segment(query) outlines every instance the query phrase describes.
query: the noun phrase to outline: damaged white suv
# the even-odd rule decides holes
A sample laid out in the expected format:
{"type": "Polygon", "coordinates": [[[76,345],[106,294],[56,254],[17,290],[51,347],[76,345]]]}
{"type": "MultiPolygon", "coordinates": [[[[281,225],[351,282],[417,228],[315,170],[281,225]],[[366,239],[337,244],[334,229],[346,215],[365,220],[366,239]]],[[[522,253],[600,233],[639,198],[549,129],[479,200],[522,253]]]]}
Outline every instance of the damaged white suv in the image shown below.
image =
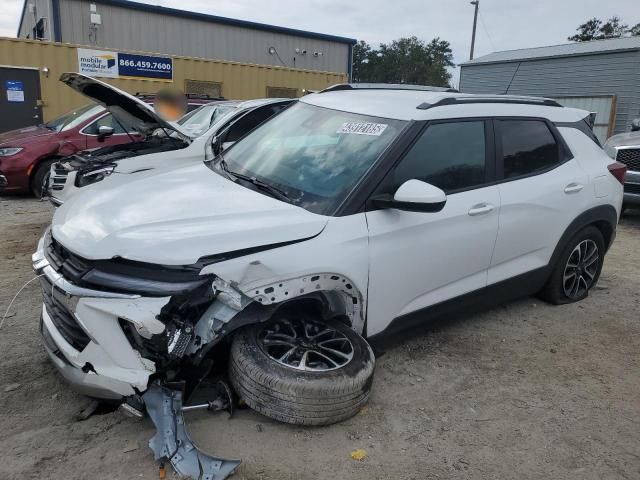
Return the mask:
{"type": "Polygon", "coordinates": [[[64,377],[80,391],[95,397],[139,402],[150,385],[181,380],[194,385],[214,369],[226,366],[234,390],[249,406],[272,418],[298,424],[328,424],[354,415],[369,396],[375,357],[364,339],[467,302],[538,293],[556,305],[583,299],[598,280],[606,251],[613,240],[622,202],[625,166],[612,161],[593,140],[585,111],[564,108],[551,100],[508,96],[473,96],[453,92],[342,85],[306,97],[267,122],[211,161],[116,185],[94,185],[89,195],[77,194],[56,211],[51,228],[41,240],[32,261],[43,285],[42,331],[48,353],[64,377]]]}

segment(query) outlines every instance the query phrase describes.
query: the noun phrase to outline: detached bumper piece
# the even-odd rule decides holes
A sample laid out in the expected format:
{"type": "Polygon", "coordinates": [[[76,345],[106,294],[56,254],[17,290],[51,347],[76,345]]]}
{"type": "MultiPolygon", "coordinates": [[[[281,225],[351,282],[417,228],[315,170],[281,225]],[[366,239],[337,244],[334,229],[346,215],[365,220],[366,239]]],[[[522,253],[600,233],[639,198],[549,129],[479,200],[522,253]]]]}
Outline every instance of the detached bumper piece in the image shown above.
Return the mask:
{"type": "Polygon", "coordinates": [[[178,474],[196,480],[222,480],[233,474],[241,462],[237,460],[231,460],[221,459],[205,454],[197,448],[190,438],[186,430],[183,414],[183,391],[170,389],[154,382],[143,395],[147,411],[157,430],[156,435],[150,440],[149,445],[153,451],[156,460],[168,460],[178,474]]]}

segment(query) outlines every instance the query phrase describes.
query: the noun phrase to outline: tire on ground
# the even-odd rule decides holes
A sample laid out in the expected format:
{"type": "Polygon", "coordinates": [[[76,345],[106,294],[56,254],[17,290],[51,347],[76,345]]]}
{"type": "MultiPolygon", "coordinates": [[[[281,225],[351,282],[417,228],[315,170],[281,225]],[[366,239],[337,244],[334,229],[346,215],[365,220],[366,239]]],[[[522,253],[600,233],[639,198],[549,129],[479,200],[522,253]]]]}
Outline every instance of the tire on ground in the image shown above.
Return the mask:
{"type": "Polygon", "coordinates": [[[605,243],[604,238],[599,229],[594,226],[587,226],[574,235],[564,248],[546,284],[538,295],[542,299],[552,304],[559,305],[571,303],[582,300],[588,296],[589,290],[586,291],[581,297],[573,299],[568,297],[564,292],[563,285],[563,276],[567,262],[574,248],[582,241],[588,239],[593,240],[597,246],[599,256],[598,265],[594,280],[589,288],[590,289],[596,285],[602,269],[605,251],[605,243]]]}
{"type": "Polygon", "coordinates": [[[258,335],[264,324],[249,326],[236,334],[232,343],[229,365],[229,374],[230,380],[237,394],[249,407],[266,416],[282,422],[301,425],[327,425],[345,420],[358,413],[369,397],[375,365],[374,355],[368,343],[349,327],[339,322],[332,322],[331,326],[346,335],[353,345],[354,355],[350,362],[338,369],[320,372],[296,370],[278,363],[267,355],[258,343],[258,335]]]}

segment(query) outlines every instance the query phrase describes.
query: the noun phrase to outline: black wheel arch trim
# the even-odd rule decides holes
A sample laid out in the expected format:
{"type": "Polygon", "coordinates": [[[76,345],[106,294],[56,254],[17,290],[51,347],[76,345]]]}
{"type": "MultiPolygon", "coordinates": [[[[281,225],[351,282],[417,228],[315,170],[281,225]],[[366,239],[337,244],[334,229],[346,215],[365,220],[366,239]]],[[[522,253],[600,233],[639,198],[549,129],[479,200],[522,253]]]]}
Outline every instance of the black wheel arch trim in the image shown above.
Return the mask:
{"type": "Polygon", "coordinates": [[[610,232],[602,232],[605,239],[605,248],[607,251],[615,237],[618,215],[614,207],[610,205],[600,205],[584,212],[574,219],[566,229],[558,242],[549,262],[550,267],[556,264],[562,252],[572,237],[576,235],[582,229],[590,225],[594,225],[600,229],[603,223],[608,226],[610,232]]]}

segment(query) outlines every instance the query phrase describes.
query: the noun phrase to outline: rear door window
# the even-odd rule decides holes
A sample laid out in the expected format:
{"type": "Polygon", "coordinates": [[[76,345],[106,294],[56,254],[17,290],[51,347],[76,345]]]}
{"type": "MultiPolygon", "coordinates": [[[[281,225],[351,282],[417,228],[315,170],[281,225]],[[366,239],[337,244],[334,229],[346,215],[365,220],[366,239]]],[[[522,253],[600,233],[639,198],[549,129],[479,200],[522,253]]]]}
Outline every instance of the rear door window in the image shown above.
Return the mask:
{"type": "Polygon", "coordinates": [[[530,175],[552,168],[561,162],[561,148],[546,123],[540,120],[499,120],[499,138],[502,148],[503,172],[505,179],[530,175]]]}

